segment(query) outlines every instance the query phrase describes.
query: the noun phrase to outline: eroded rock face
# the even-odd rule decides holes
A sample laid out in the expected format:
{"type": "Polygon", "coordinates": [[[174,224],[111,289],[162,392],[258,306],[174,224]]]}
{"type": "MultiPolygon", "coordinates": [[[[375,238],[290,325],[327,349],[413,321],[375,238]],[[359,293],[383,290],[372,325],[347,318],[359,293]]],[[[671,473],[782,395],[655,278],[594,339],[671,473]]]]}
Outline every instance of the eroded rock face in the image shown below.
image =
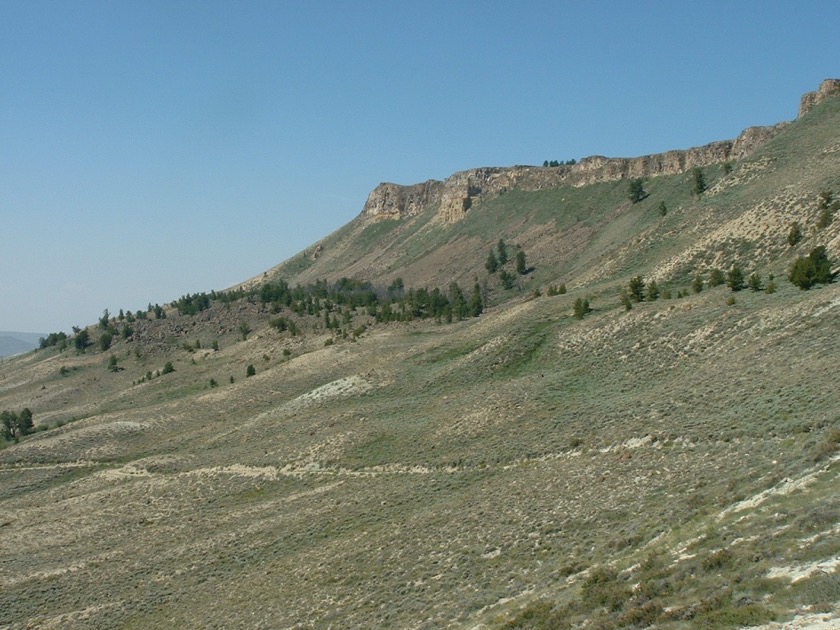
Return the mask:
{"type": "Polygon", "coordinates": [[[745,130],[736,140],[716,142],[700,147],[632,158],[586,157],[576,164],[553,167],[527,166],[499,167],[486,167],[457,172],[442,182],[434,180],[409,186],[386,183],[381,184],[370,193],[362,214],[371,219],[400,218],[415,215],[439,203],[438,218],[446,222],[460,221],[477,202],[495,197],[510,189],[534,191],[571,185],[577,187],[624,179],[681,173],[696,167],[702,167],[744,157],[775,135],[782,125],[771,127],[755,127],[745,130]]]}
{"type": "Polygon", "coordinates": [[[429,180],[423,183],[406,186],[390,183],[382,183],[371,192],[365,204],[362,214],[372,219],[397,218],[415,215],[440,201],[443,183],[437,180],[429,180]]]}
{"type": "MultiPolygon", "coordinates": [[[[586,157],[576,164],[553,167],[525,166],[501,167],[486,167],[457,172],[442,182],[435,180],[409,186],[386,183],[381,184],[371,192],[361,214],[370,219],[399,218],[416,215],[439,203],[438,218],[446,222],[455,222],[463,219],[467,212],[480,201],[493,198],[511,189],[534,191],[565,186],[577,187],[624,179],[678,174],[696,167],[704,167],[746,157],[773,137],[788,123],[784,122],[773,126],[747,128],[734,140],[715,142],[699,147],[631,158],[586,157]]],[[[806,94],[801,99],[799,116],[804,115],[814,106],[830,96],[840,94],[840,80],[830,79],[823,82],[817,91],[806,94]]]]}
{"type": "Polygon", "coordinates": [[[801,97],[799,112],[798,116],[800,118],[806,114],[815,106],[831,96],[840,95],[840,79],[827,79],[822,82],[817,90],[813,92],[808,92],[801,97]]]}

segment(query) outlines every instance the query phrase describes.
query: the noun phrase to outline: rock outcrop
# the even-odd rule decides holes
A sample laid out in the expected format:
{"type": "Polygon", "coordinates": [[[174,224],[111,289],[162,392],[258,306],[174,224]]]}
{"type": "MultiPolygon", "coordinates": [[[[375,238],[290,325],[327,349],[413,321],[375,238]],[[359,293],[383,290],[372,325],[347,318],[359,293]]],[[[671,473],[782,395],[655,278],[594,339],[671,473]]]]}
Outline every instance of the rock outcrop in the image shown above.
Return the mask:
{"type": "Polygon", "coordinates": [[[809,112],[815,106],[831,96],[840,95],[840,80],[836,79],[827,79],[822,82],[817,90],[813,92],[808,92],[801,97],[799,112],[798,116],[800,118],[809,112]]]}
{"type": "MultiPolygon", "coordinates": [[[[586,157],[575,164],[552,167],[526,166],[500,167],[484,167],[455,173],[444,181],[430,180],[420,184],[405,186],[384,182],[371,192],[361,215],[370,219],[401,218],[416,215],[434,206],[439,206],[437,217],[444,222],[458,222],[480,201],[493,198],[511,189],[534,191],[566,186],[577,187],[625,179],[678,174],[696,167],[704,167],[746,157],[773,137],[788,123],[784,122],[773,126],[747,128],[734,140],[718,141],[699,147],[631,158],[586,157]]],[[[840,94],[840,80],[830,79],[823,82],[817,91],[806,94],[801,99],[799,117],[829,96],[840,94]]]]}
{"type": "Polygon", "coordinates": [[[363,216],[375,219],[398,218],[415,215],[440,202],[443,186],[443,182],[436,180],[429,180],[423,183],[407,186],[390,183],[383,183],[376,187],[369,195],[362,212],[363,216]]]}

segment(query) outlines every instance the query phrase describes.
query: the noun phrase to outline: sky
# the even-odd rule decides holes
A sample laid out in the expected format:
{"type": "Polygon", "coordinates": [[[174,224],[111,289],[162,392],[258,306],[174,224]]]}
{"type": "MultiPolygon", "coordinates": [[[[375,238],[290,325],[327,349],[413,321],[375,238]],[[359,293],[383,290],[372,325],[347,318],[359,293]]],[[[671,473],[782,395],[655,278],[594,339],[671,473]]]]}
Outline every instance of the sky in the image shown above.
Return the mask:
{"type": "Polygon", "coordinates": [[[104,311],[136,310],[190,293],[223,289],[262,273],[349,222],[360,213],[369,192],[384,180],[409,185],[474,167],[531,164],[596,155],[630,157],[734,138],[746,127],[795,119],[800,96],[840,73],[837,32],[840,3],[831,1],[565,1],[358,1],[0,0],[0,330],[50,333],[94,323],[104,311]]]}

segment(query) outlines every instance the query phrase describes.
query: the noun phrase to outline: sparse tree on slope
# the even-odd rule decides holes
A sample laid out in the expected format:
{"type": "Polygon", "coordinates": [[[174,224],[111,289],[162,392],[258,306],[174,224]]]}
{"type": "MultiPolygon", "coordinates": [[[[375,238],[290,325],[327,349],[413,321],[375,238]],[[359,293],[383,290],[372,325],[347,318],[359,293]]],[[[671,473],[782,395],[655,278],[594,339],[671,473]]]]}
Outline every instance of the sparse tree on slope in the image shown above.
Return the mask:
{"type": "Polygon", "coordinates": [[[632,204],[635,204],[643,200],[647,195],[644,189],[644,183],[642,178],[631,179],[629,186],[629,198],[632,204]]]}
{"type": "Polygon", "coordinates": [[[706,191],[707,187],[704,174],[701,168],[695,167],[692,171],[692,192],[698,198],[706,191]]]}
{"type": "Polygon", "coordinates": [[[496,257],[492,249],[491,249],[488,255],[485,265],[486,270],[491,274],[494,274],[498,270],[499,266],[499,262],[496,257]]]}
{"type": "Polygon", "coordinates": [[[503,266],[508,262],[509,258],[507,248],[504,240],[500,239],[497,245],[498,255],[498,261],[499,265],[503,266]]]}
{"type": "Polygon", "coordinates": [[[739,291],[746,287],[743,271],[736,265],[727,273],[727,286],[734,292],[739,291]]]}
{"type": "Polygon", "coordinates": [[[479,284],[475,282],[469,305],[469,309],[471,317],[478,317],[483,311],[483,302],[481,294],[481,290],[479,284]]]}
{"type": "Polygon", "coordinates": [[[524,250],[518,250],[516,256],[516,270],[520,275],[524,275],[528,272],[526,261],[526,256],[524,250]]]}

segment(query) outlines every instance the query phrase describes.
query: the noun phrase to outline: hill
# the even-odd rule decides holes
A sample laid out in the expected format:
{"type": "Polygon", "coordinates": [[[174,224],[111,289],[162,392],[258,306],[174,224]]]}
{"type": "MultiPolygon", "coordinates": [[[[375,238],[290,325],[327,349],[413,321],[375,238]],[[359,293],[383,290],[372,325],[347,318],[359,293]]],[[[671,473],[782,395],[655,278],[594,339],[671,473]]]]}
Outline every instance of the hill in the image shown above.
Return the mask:
{"type": "Polygon", "coordinates": [[[823,245],[834,264],[840,256],[840,220],[832,214],[834,194],[840,192],[840,101],[828,82],[794,121],[771,129],[740,156],[727,149],[694,153],[720,156],[657,171],[659,160],[600,161],[598,181],[576,179],[593,164],[483,169],[453,176],[452,189],[471,199],[459,217],[444,208],[445,183],[381,188],[359,217],[301,254],[228,292],[187,296],[147,312],[106,316],[77,335],[0,364],[0,410],[32,410],[37,431],[0,450],[0,530],[3,539],[0,626],[109,628],[316,627],[510,628],[553,627],[729,627],[788,622],[835,625],[840,617],[840,417],[835,368],[840,349],[840,283],[822,283],[803,291],[787,278],[792,264],[823,245]],[[715,282],[735,268],[761,282],[740,291],[715,282]],[[463,308],[451,283],[481,298],[481,314],[463,308]],[[492,274],[486,264],[503,239],[509,260],[492,274]],[[383,193],[397,196],[396,211],[374,212],[383,193]],[[645,194],[631,202],[629,184],[639,179],[645,194]],[[476,176],[508,182],[477,187],[476,176]],[[527,258],[522,274],[514,267],[519,251],[527,258]],[[640,280],[642,300],[628,298],[640,280]]]}
{"type": "Polygon", "coordinates": [[[33,333],[27,333],[0,331],[0,357],[6,357],[30,351],[37,348],[39,339],[45,335],[33,333]]]}

